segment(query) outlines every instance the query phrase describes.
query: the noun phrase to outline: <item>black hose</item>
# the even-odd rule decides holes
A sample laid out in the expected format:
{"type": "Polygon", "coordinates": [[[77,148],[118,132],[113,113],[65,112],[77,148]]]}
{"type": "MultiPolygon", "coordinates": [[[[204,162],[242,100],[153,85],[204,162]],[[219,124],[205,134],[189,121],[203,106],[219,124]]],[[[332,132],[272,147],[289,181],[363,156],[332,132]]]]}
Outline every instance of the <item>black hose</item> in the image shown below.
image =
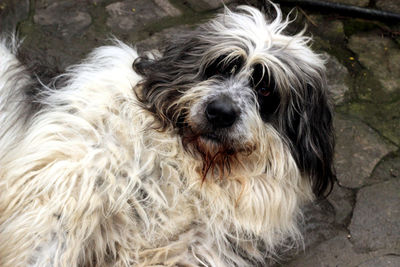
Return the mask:
{"type": "Polygon", "coordinates": [[[400,22],[400,14],[391,12],[355,6],[345,4],[328,2],[312,0],[277,0],[273,1],[284,5],[297,5],[302,7],[317,8],[321,8],[325,11],[329,11],[352,17],[358,17],[362,18],[378,20],[392,22],[400,22]]]}

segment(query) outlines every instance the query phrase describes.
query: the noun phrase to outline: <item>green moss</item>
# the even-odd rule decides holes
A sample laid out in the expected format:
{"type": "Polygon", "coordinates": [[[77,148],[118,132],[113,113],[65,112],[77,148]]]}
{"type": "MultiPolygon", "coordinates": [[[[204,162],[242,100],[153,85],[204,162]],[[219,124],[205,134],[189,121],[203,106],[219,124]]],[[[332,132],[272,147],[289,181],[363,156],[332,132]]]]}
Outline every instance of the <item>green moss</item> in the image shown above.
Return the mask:
{"type": "Polygon", "coordinates": [[[361,32],[369,31],[380,28],[379,27],[379,23],[377,22],[370,21],[359,19],[351,19],[347,20],[343,20],[345,35],[349,37],[350,36],[356,33],[361,32]]]}
{"type": "Polygon", "coordinates": [[[104,3],[96,3],[98,4],[93,4],[89,9],[88,11],[92,19],[91,30],[93,30],[102,33],[109,31],[108,27],[106,26],[107,14],[104,3]]]}
{"type": "MultiPolygon", "coordinates": [[[[102,40],[106,39],[109,35],[110,34],[110,30],[106,23],[108,16],[108,15],[105,8],[106,4],[101,2],[96,2],[92,4],[94,5],[89,6],[88,11],[92,19],[92,22],[87,31],[85,31],[84,36],[85,39],[89,40],[93,43],[97,40],[102,40]]],[[[111,4],[108,1],[107,4],[111,4]]],[[[92,46],[92,44],[91,45],[89,41],[89,45],[92,46]]]]}
{"type": "Polygon", "coordinates": [[[378,104],[369,102],[361,102],[363,101],[353,102],[348,104],[337,108],[338,112],[349,114],[358,118],[365,122],[372,127],[381,133],[381,135],[397,145],[400,146],[400,98],[390,103],[383,105],[378,104]]]}
{"type": "MultiPolygon", "coordinates": [[[[35,0],[29,0],[29,7],[28,16],[23,20],[18,22],[17,26],[16,24],[16,29],[17,33],[21,34],[21,27],[25,27],[26,28],[25,30],[29,32],[33,29],[33,18],[35,11],[35,0]]],[[[19,36],[23,36],[25,35],[21,35],[19,36]]]]}

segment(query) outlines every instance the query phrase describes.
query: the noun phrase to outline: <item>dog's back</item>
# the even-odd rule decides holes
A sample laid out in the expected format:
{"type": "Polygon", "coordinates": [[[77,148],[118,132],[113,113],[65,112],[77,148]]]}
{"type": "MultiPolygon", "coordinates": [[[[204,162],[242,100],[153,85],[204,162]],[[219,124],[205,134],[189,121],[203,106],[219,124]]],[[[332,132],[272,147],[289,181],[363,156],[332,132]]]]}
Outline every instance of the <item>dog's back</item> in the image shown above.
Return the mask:
{"type": "MultiPolygon", "coordinates": [[[[140,77],[133,72],[131,65],[137,54],[133,49],[120,43],[95,50],[85,62],[69,69],[67,73],[57,78],[60,82],[58,89],[41,84],[39,95],[29,95],[34,84],[27,70],[17,59],[17,40],[1,40],[0,45],[0,239],[0,266],[75,266],[80,262],[86,262],[81,258],[104,260],[104,256],[88,255],[85,247],[97,247],[103,251],[116,248],[105,247],[106,243],[99,241],[95,244],[83,244],[94,241],[88,236],[102,236],[94,233],[105,225],[97,219],[103,218],[102,210],[107,206],[106,211],[114,208],[124,190],[117,192],[117,187],[126,188],[119,183],[107,179],[121,172],[127,156],[123,151],[130,148],[121,146],[121,141],[129,131],[122,130],[121,122],[126,116],[116,116],[115,112],[121,113],[128,97],[133,97],[132,88],[140,77]],[[92,191],[94,187],[103,189],[97,192],[92,191]],[[118,137],[115,133],[119,131],[123,132],[118,137]]],[[[108,241],[110,236],[104,236],[108,241]]],[[[131,125],[125,122],[125,126],[131,125]]]]}

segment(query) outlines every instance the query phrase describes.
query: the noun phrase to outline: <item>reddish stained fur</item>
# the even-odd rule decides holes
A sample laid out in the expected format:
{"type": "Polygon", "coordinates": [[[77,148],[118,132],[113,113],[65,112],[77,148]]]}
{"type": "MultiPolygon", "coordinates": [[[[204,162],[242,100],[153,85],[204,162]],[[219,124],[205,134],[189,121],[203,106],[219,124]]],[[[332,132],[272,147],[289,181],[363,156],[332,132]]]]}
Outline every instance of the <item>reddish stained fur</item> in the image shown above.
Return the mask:
{"type": "Polygon", "coordinates": [[[193,133],[189,134],[184,134],[182,141],[183,145],[188,152],[195,156],[200,156],[203,163],[201,170],[199,168],[199,173],[203,184],[209,174],[213,177],[217,177],[221,180],[228,177],[232,169],[236,169],[244,166],[241,160],[244,157],[248,156],[256,149],[254,145],[250,144],[245,144],[238,149],[227,143],[218,143],[211,141],[204,140],[200,133],[193,133]]]}

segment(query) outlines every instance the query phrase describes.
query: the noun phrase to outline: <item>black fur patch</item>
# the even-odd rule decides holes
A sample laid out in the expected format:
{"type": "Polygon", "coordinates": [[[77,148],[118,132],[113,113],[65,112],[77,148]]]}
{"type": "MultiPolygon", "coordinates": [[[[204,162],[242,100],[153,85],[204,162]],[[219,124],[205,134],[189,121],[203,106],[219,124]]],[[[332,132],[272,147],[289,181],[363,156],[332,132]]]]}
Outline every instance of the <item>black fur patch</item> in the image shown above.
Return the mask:
{"type": "Polygon", "coordinates": [[[283,123],[284,131],[292,146],[292,152],[301,171],[305,174],[310,176],[312,180],[314,194],[319,197],[331,191],[335,177],[335,173],[333,165],[334,142],[333,119],[333,111],[324,89],[315,87],[308,83],[304,88],[302,98],[296,97],[295,101],[299,101],[299,103],[295,104],[296,108],[290,107],[287,113],[288,117],[283,123]]]}
{"type": "Polygon", "coordinates": [[[161,128],[164,128],[171,124],[175,126],[179,126],[179,122],[182,122],[182,116],[180,107],[171,106],[179,97],[195,83],[200,81],[200,68],[199,63],[204,51],[201,48],[202,46],[194,35],[193,37],[188,36],[185,38],[178,39],[166,48],[161,58],[153,60],[145,57],[138,58],[133,64],[134,70],[145,77],[140,92],[136,92],[145,109],[151,112],[155,117],[159,119],[161,128]]]}

